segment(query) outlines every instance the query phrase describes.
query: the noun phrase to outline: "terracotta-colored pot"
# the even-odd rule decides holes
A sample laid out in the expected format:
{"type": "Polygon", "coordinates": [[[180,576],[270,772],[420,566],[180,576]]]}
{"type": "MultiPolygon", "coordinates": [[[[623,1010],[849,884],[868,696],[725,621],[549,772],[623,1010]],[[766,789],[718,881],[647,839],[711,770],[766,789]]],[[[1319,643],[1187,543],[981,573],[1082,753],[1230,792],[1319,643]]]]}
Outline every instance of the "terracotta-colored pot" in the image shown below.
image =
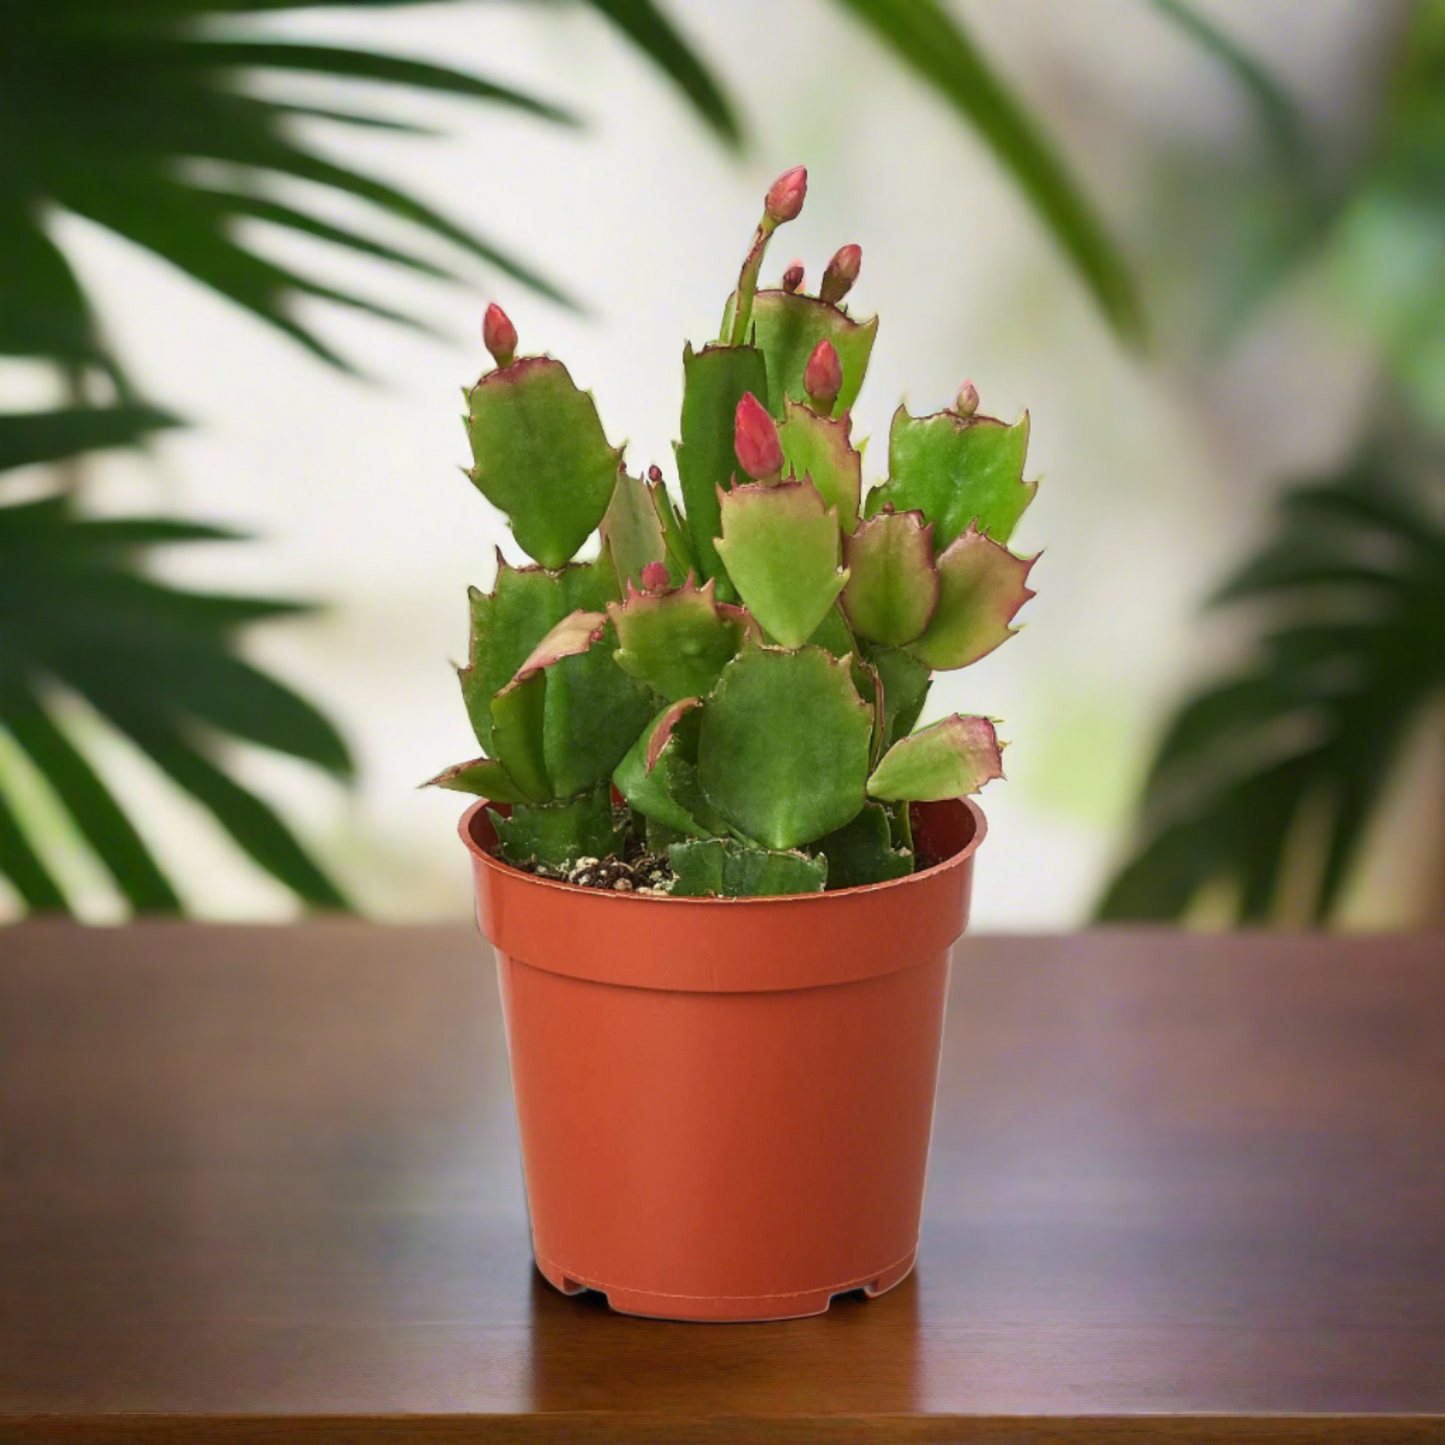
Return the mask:
{"type": "Polygon", "coordinates": [[[763,1320],[823,1313],[839,1292],[882,1293],[907,1276],[916,1254],[951,951],[967,920],[974,854],[985,833],[984,815],[969,799],[914,806],[915,838],[923,855],[944,860],[901,880],[816,895],[730,900],[639,896],[579,888],[519,872],[492,856],[495,837],[483,803],[468,809],[459,830],[473,857],[480,928],[496,949],[536,1260],[547,1280],[566,1293],[597,1289],[621,1313],[690,1320],[763,1320]]]}

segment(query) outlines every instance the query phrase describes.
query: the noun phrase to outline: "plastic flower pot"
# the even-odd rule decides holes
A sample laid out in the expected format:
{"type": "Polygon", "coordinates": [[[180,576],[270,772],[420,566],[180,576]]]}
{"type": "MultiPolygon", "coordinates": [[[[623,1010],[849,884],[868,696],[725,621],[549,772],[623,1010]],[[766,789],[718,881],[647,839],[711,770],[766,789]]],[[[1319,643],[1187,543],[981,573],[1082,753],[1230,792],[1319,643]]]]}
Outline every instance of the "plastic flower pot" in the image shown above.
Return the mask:
{"type": "Polygon", "coordinates": [[[467,811],[459,829],[473,859],[479,926],[496,951],[536,1262],[542,1274],[563,1293],[598,1290],[622,1313],[695,1321],[780,1319],[826,1312],[835,1294],[859,1290],[876,1297],[908,1276],[916,1255],[943,1023],[950,948],[966,927],[975,852],[986,831],[982,811],[967,799],[913,806],[919,855],[941,860],[905,878],[870,886],[803,896],[732,899],[648,897],[581,888],[517,871],[493,856],[494,834],[482,802],[467,811]]]}

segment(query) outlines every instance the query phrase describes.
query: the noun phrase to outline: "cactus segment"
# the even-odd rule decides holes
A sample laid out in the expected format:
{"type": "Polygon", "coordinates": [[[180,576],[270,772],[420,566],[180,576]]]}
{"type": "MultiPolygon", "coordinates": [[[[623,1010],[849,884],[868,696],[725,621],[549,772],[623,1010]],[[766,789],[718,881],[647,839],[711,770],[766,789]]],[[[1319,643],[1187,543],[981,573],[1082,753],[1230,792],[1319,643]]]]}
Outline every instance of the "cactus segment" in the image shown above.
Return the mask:
{"type": "Polygon", "coordinates": [[[940,579],[932,558],[932,525],[925,522],[921,512],[883,512],[861,523],[852,535],[844,538],[843,550],[850,577],[842,596],[842,605],[854,629],[865,638],[896,648],[923,636],[939,602],[940,579]]]}
{"type": "Polygon", "coordinates": [[[653,484],[653,499],[661,520],[670,576],[680,583],[699,571],[696,552],[692,542],[686,520],[678,513],[666,488],[658,482],[653,484]]]}
{"type": "Polygon", "coordinates": [[[674,843],[667,852],[677,878],[672,891],[673,897],[702,896],[739,897],[771,896],[819,892],[826,886],[828,861],[796,851],[772,850],[750,846],[731,839],[716,838],[674,843]]]}
{"type": "Polygon", "coordinates": [[[867,516],[874,516],[886,502],[899,511],[918,509],[934,524],[934,548],[941,553],[973,523],[998,543],[1006,543],[1037,490],[1037,482],[1022,480],[1029,435],[1028,412],[1011,426],[991,417],[963,417],[950,410],[914,419],[901,405],[893,417],[889,441],[889,481],[868,495],[867,516]]]}
{"type": "Polygon", "coordinates": [[[509,684],[500,691],[491,702],[493,752],[528,801],[548,802],[555,797],[555,790],[548,775],[543,745],[546,693],[546,679],[543,673],[535,672],[522,682],[509,684]]]}
{"type": "Polygon", "coordinates": [[[580,857],[604,857],[620,850],[623,839],[614,819],[609,787],[601,787],[587,793],[547,804],[514,806],[508,818],[490,809],[487,813],[496,833],[502,858],[513,864],[540,863],[559,870],[571,867],[580,857]]]}
{"type": "Polygon", "coordinates": [[[703,710],[698,747],[698,777],[706,798],[736,832],[769,848],[786,850],[811,841],[847,823],[862,806],[873,730],[872,708],[860,698],[850,675],[849,662],[810,646],[793,652],[771,647],[747,648],[725,667],[703,710]]]}
{"type": "Polygon", "coordinates": [[[524,794],[535,802],[577,794],[606,782],[656,705],[650,690],[614,666],[615,636],[606,614],[579,612],[570,615],[549,632],[492,702],[493,739],[497,755],[524,794]]]}
{"type": "Polygon", "coordinates": [[[881,676],[870,664],[855,653],[848,656],[853,683],[860,696],[868,702],[872,710],[873,728],[870,750],[870,772],[882,755],[886,748],[885,734],[886,706],[881,676]]]}
{"type": "Polygon", "coordinates": [[[1010,625],[1021,606],[1036,594],[1025,584],[1034,560],[1022,558],[970,527],[937,558],[940,587],[937,606],[926,631],[908,649],[931,668],[951,671],[972,664],[999,646],[1018,630],[1010,625]]]}
{"type": "Polygon", "coordinates": [[[568,614],[577,610],[600,611],[620,595],[610,567],[601,561],[570,565],[555,573],[534,567],[518,569],[509,566],[498,552],[497,578],[492,594],[470,589],[471,623],[468,665],[458,671],[464,701],[479,743],[488,754],[492,753],[492,698],[512,678],[541,639],[568,614]]]}
{"type": "Polygon", "coordinates": [[[914,853],[912,829],[911,804],[901,801],[882,805],[887,813],[892,843],[894,849],[914,853]]]}
{"type": "Polygon", "coordinates": [[[852,407],[861,388],[877,330],[877,317],[857,323],[839,308],[816,298],[778,290],[758,292],[752,312],[753,344],[766,356],[768,408],[780,423],[784,418],[784,399],[800,402],[806,402],[805,369],[820,340],[829,340],[837,351],[842,368],[842,383],[833,411],[840,416],[852,407]]]}
{"type": "Polygon", "coordinates": [[[914,861],[911,851],[894,847],[890,817],[883,805],[869,801],[852,821],[819,840],[813,849],[827,859],[827,888],[831,890],[868,885],[908,875],[913,871],[914,861]]]}
{"type": "Polygon", "coordinates": [[[698,784],[696,766],[700,718],[700,699],[690,698],[674,703],[657,716],[619,764],[612,780],[631,806],[650,820],[690,837],[706,837],[725,831],[725,825],[707,802],[698,784]]]}
{"type": "Polygon", "coordinates": [[[690,835],[653,819],[644,818],[643,834],[647,852],[658,857],[666,857],[672,844],[688,840],[690,835]]]}
{"type": "Polygon", "coordinates": [[[740,618],[719,609],[714,600],[714,584],[711,580],[699,589],[691,579],[685,586],[655,595],[630,589],[625,604],[611,604],[609,611],[620,644],[614,658],[617,665],[671,702],[710,693],[724,665],[741,649],[747,632],[740,618]]]}
{"type": "Polygon", "coordinates": [[[630,475],[624,471],[618,474],[611,501],[600,525],[602,547],[616,574],[619,592],[625,591],[628,585],[643,586],[643,569],[650,563],[660,563],[667,567],[670,580],[677,584],[686,577],[685,569],[674,572],[675,563],[669,556],[662,514],[656,497],[661,486],[630,475]]]}
{"type": "Polygon", "coordinates": [[[534,675],[568,657],[587,652],[594,642],[600,640],[608,622],[607,614],[577,609],[562,619],[539,641],[522,664],[509,686],[515,686],[524,683],[534,675]]]}
{"type": "Polygon", "coordinates": [[[651,690],[615,665],[616,637],[609,621],[585,652],[563,655],[545,669],[546,691],[542,747],[548,776],[557,796],[562,797],[605,784],[653,713],[658,702],[651,690]]]}
{"type": "Polygon", "coordinates": [[[468,429],[475,466],[468,476],[488,500],[507,514],[519,546],[543,567],[562,568],[601,521],[611,499],[622,458],[621,449],[609,447],[592,396],[576,387],[564,364],[544,356],[526,358],[484,375],[469,394],[468,429]]]}
{"type": "Polygon", "coordinates": [[[821,416],[805,406],[787,400],[779,433],[786,465],[797,478],[809,477],[827,504],[837,509],[841,528],[847,534],[858,526],[861,494],[861,453],[851,446],[849,439],[850,424],[846,417],[837,419],[821,416]]]}
{"type": "Polygon", "coordinates": [[[760,626],[754,617],[743,607],[736,604],[719,602],[716,607],[720,615],[738,627],[743,645],[762,645],[766,640],[760,626]]]}
{"type": "Polygon", "coordinates": [[[729,347],[713,345],[695,353],[689,345],[684,352],[684,395],[681,420],[681,439],[676,452],[681,489],[698,570],[703,580],[716,579],[718,599],[732,602],[737,595],[713,546],[720,531],[718,491],[731,488],[738,465],[734,446],[737,408],[743,396],[750,392],[760,397],[767,393],[767,365],[761,352],[749,346],[729,347]]]}
{"type": "Polygon", "coordinates": [[[600,539],[617,578],[619,597],[629,582],[646,587],[643,571],[650,563],[664,567],[670,584],[679,586],[698,568],[685,521],[677,511],[662,480],[660,469],[652,466],[645,481],[620,472],[612,500],[600,526],[600,539]]]}
{"type": "Polygon", "coordinates": [[[828,611],[821,622],[808,639],[808,644],[820,647],[839,659],[858,653],[858,644],[840,606],[835,603],[828,611]]]}
{"type": "Polygon", "coordinates": [[[944,800],[979,791],[989,781],[1003,777],[1000,746],[992,720],[955,714],[893,744],[868,780],[867,792],[876,799],[918,802],[944,800]]]}
{"type": "Polygon", "coordinates": [[[910,732],[922,711],[930,688],[932,674],[928,666],[906,651],[885,647],[873,647],[868,650],[868,661],[881,680],[885,701],[883,734],[885,746],[890,746],[901,737],[910,732]]]}
{"type": "Polygon", "coordinates": [[[421,785],[449,789],[485,798],[492,802],[513,803],[527,802],[527,798],[499,761],[487,758],[480,758],[452,766],[421,785]]]}
{"type": "Polygon", "coordinates": [[[849,578],[840,567],[841,547],[837,511],[828,508],[811,482],[794,481],[775,486],[748,483],[718,496],[722,535],[714,545],[745,605],[770,637],[787,648],[803,646],[822,622],[849,578]]]}

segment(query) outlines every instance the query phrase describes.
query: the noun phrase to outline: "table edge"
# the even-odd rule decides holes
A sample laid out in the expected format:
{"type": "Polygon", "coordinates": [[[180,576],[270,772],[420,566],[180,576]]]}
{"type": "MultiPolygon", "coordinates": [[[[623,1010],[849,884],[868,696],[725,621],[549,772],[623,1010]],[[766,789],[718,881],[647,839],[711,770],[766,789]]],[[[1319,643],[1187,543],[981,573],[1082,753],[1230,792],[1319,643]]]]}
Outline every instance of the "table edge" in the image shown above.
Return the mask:
{"type": "Polygon", "coordinates": [[[1341,1412],[1027,1414],[887,1413],[873,1414],[751,1413],[686,1416],[601,1410],[527,1413],[249,1414],[0,1412],[0,1445],[192,1445],[199,1432],[216,1445],[342,1445],[457,1445],[464,1441],[575,1441],[583,1429],[589,1442],[647,1441],[652,1445],[732,1445],[736,1440],[865,1444],[876,1441],[982,1442],[988,1445],[1180,1445],[1217,1445],[1245,1441],[1268,1445],[1435,1445],[1445,1442],[1445,1413],[1341,1412]]]}

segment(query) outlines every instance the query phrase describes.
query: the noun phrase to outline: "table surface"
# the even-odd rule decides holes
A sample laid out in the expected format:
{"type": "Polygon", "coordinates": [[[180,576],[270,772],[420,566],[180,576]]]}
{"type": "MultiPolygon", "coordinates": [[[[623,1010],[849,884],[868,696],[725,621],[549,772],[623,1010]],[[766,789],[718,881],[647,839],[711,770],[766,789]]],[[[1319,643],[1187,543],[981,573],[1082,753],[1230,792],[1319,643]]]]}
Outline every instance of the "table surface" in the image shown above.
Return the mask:
{"type": "Polygon", "coordinates": [[[485,947],[468,929],[393,929],[330,921],[282,930],[157,923],[107,932],[39,922],[0,932],[0,1441],[460,1441],[471,1440],[1160,1442],[1445,1440],[1445,937],[1208,937],[1150,932],[966,940],[956,952],[922,1248],[914,1277],[882,1299],[841,1298],[826,1317],[766,1325],[698,1326],[629,1319],[554,1292],[532,1270],[495,979],[485,947]]]}

